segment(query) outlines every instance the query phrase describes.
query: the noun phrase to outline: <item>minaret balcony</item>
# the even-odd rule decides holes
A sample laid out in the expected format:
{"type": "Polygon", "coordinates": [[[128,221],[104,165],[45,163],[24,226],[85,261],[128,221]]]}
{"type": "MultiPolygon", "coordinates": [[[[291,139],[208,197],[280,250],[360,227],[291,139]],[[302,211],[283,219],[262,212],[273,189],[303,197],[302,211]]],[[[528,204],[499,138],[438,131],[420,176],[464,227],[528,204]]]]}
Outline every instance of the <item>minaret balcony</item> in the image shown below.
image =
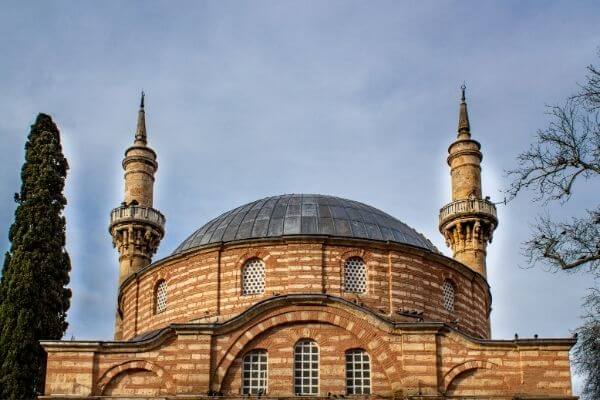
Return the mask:
{"type": "Polygon", "coordinates": [[[110,228],[111,228],[117,225],[121,225],[130,223],[135,224],[151,225],[158,229],[159,231],[164,232],[165,218],[162,213],[150,207],[146,207],[132,205],[128,206],[121,206],[112,210],[110,216],[110,228]]]}
{"type": "Polygon", "coordinates": [[[451,202],[440,209],[439,220],[439,225],[441,230],[451,222],[456,219],[463,218],[471,219],[472,218],[479,218],[487,220],[496,226],[498,222],[496,207],[492,202],[482,199],[467,199],[451,202]]]}

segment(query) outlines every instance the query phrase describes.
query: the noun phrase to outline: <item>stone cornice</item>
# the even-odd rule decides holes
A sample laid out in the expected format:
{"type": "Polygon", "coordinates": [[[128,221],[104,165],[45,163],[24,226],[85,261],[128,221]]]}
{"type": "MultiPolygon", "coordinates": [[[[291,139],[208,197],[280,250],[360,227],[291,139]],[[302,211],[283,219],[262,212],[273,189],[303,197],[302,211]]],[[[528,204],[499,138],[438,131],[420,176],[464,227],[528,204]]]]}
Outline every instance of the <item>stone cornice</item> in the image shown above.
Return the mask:
{"type": "Polygon", "coordinates": [[[470,342],[486,346],[516,348],[522,347],[535,348],[559,347],[568,350],[577,342],[576,338],[541,338],[506,340],[498,340],[482,339],[471,336],[447,324],[440,322],[396,322],[368,308],[336,296],[324,294],[292,294],[271,297],[254,305],[240,314],[224,322],[206,323],[177,323],[171,324],[155,332],[147,334],[140,339],[128,341],[44,341],[40,342],[46,351],[75,352],[137,352],[155,349],[171,337],[192,334],[209,335],[223,333],[238,328],[254,316],[276,308],[293,305],[310,305],[339,306],[367,314],[368,318],[373,318],[385,324],[398,334],[409,334],[409,332],[427,332],[440,335],[455,334],[470,342]]]}

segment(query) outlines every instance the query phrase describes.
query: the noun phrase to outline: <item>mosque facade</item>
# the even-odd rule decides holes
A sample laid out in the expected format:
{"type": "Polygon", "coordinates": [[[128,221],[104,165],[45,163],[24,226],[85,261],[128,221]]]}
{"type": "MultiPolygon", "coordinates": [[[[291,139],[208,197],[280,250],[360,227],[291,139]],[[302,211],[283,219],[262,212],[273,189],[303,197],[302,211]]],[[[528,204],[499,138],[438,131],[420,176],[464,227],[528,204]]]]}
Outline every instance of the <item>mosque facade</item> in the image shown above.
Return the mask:
{"type": "Polygon", "coordinates": [[[481,145],[472,138],[463,87],[457,136],[447,151],[452,183],[452,201],[440,208],[439,229],[454,256],[446,257],[424,236],[394,217],[367,204],[332,196],[312,194],[292,194],[267,197],[235,208],[200,226],[166,258],[151,262],[165,232],[165,218],[153,205],[154,176],[158,166],[156,153],[148,146],[143,96],[133,145],[124,152],[125,194],[123,203],[111,212],[109,230],[119,255],[119,284],[114,341],[42,341],[48,356],[44,399],[108,399],[293,398],[492,399],[576,399],[572,396],[569,352],[576,339],[517,338],[501,341],[491,337],[490,318],[492,299],[487,277],[486,252],[498,223],[495,205],[483,196],[481,184],[481,145]]]}

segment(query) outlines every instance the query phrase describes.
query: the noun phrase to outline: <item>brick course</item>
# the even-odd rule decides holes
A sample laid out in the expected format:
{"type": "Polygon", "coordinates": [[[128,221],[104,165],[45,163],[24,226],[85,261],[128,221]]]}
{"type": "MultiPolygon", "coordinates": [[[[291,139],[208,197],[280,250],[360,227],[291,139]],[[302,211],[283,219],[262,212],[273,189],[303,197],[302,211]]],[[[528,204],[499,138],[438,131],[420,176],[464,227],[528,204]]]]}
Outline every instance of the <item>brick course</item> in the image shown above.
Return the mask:
{"type": "Polygon", "coordinates": [[[308,293],[327,293],[358,302],[371,309],[394,318],[408,311],[422,312],[423,320],[446,322],[478,338],[489,338],[488,310],[491,300],[487,283],[482,277],[462,265],[440,255],[396,244],[352,243],[341,240],[306,239],[301,242],[284,240],[255,244],[217,246],[163,261],[132,276],[121,288],[119,303],[123,311],[122,338],[129,339],[172,323],[217,319],[224,320],[234,317],[258,302],[277,294],[308,293]],[[365,294],[345,293],[342,288],[343,266],[347,258],[362,256],[367,266],[368,288],[365,294]],[[242,295],[241,273],[244,263],[253,258],[263,259],[266,269],[266,290],[262,295],[242,295]],[[168,289],[168,306],[165,312],[156,315],[154,301],[155,285],[165,279],[168,289]],[[454,312],[446,311],[442,304],[442,285],[445,279],[451,280],[456,288],[454,312]]]}
{"type": "Polygon", "coordinates": [[[345,368],[344,355],[347,350],[359,348],[366,350],[371,358],[372,393],[379,396],[409,396],[428,395],[477,396],[483,398],[529,394],[543,397],[571,399],[571,391],[568,352],[574,341],[569,339],[501,341],[474,338],[444,323],[420,321],[395,321],[387,316],[334,295],[321,294],[276,296],[247,309],[236,317],[222,322],[171,324],[151,338],[134,342],[43,342],[48,355],[46,395],[52,398],[69,395],[84,398],[103,395],[115,398],[138,395],[147,396],[202,396],[214,390],[232,398],[240,395],[242,356],[253,349],[267,349],[269,359],[269,396],[280,397],[293,395],[293,346],[299,339],[310,338],[316,341],[320,350],[320,396],[345,394],[345,368]]]}

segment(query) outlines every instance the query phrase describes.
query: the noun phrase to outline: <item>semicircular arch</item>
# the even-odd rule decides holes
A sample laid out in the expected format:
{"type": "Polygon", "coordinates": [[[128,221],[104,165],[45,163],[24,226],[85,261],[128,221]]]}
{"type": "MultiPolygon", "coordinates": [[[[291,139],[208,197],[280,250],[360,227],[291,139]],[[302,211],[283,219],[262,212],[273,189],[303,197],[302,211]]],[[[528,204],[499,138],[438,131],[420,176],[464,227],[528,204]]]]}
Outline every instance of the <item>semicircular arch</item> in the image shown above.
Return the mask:
{"type": "Polygon", "coordinates": [[[380,339],[380,333],[372,325],[355,322],[356,316],[338,308],[300,309],[296,307],[286,307],[259,320],[253,322],[244,328],[242,333],[229,342],[225,351],[220,358],[215,369],[212,381],[214,385],[213,390],[219,390],[234,361],[246,351],[248,345],[258,337],[275,328],[285,324],[322,323],[333,325],[348,331],[366,351],[370,353],[373,361],[380,364],[392,389],[393,389],[393,382],[399,382],[399,372],[394,365],[392,357],[393,353],[387,344],[380,339]]]}
{"type": "Polygon", "coordinates": [[[444,390],[447,391],[450,387],[453,382],[461,375],[466,372],[475,370],[479,369],[486,370],[492,370],[498,368],[498,365],[488,361],[484,360],[469,360],[462,363],[458,364],[454,366],[445,374],[444,379],[444,390]]]}
{"type": "Polygon", "coordinates": [[[154,373],[161,381],[168,393],[172,393],[174,386],[172,379],[168,373],[161,367],[149,361],[143,360],[132,360],[113,366],[106,371],[99,380],[96,386],[97,392],[99,395],[103,395],[105,390],[114,379],[123,373],[126,373],[127,371],[142,370],[148,371],[154,373]]]}

